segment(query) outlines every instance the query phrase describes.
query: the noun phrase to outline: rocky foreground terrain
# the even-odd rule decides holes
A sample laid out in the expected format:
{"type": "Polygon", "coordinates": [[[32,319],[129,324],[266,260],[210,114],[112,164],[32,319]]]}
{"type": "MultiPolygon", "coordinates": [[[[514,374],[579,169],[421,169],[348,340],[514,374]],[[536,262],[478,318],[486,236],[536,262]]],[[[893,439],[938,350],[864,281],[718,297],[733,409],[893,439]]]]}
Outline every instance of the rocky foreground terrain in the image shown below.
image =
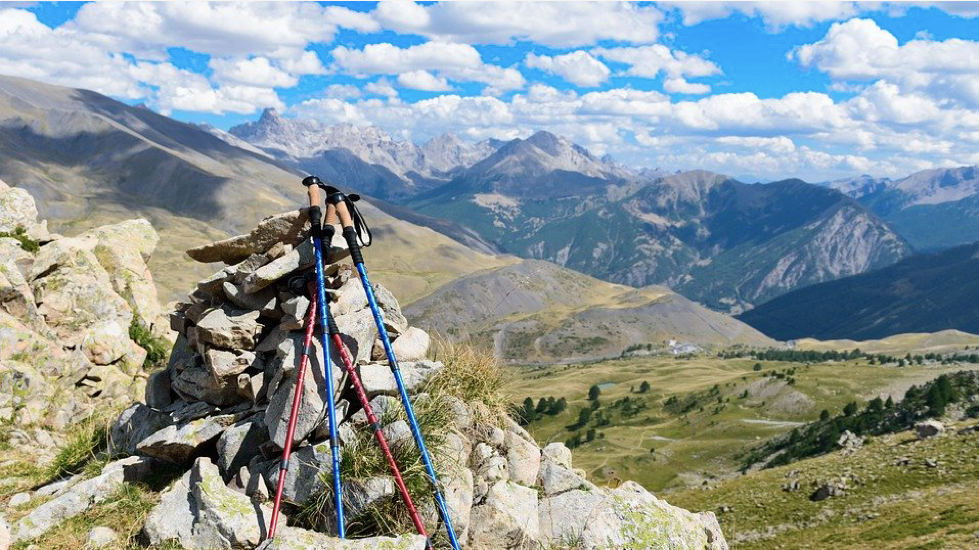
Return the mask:
{"type": "MultiPolygon", "coordinates": [[[[313,266],[306,215],[300,210],[268,218],[249,233],[191,250],[188,255],[201,262],[224,262],[226,267],[201,282],[171,313],[169,327],[177,333],[166,366],[143,371],[153,333],[164,333],[146,262],[157,237],[148,223],[138,220],[100,228],[70,239],[47,234],[27,193],[4,186],[0,192],[0,229],[16,238],[0,238],[0,341],[0,357],[6,454],[14,458],[38,448],[36,464],[64,458],[66,436],[97,409],[126,408],[108,426],[108,446],[83,459],[87,467],[72,475],[22,473],[31,469],[10,457],[0,464],[5,519],[0,517],[0,548],[75,548],[72,533],[85,530],[89,547],[220,549],[424,548],[424,540],[412,532],[392,482],[334,352],[330,369],[338,394],[323,395],[324,352],[317,342],[306,382],[285,489],[284,525],[273,542],[264,542],[295,383],[308,297],[291,293],[287,280],[313,266]],[[330,455],[324,403],[335,399],[340,418],[341,464],[349,531],[360,538],[346,542],[331,537],[330,455]],[[120,528],[118,517],[137,490],[142,512],[120,528]],[[115,517],[115,532],[103,523],[115,517]]],[[[671,506],[630,481],[614,489],[596,486],[572,466],[571,452],[560,442],[541,447],[507,415],[495,365],[474,352],[451,349],[428,361],[432,341],[424,331],[408,326],[395,296],[379,285],[374,286],[443,487],[457,533],[470,548],[653,548],[722,550],[728,548],[712,512],[697,514],[671,506]]],[[[331,308],[390,443],[437,545],[445,545],[410,436],[360,283],[346,260],[349,253],[337,238],[328,252],[331,308]]]]}

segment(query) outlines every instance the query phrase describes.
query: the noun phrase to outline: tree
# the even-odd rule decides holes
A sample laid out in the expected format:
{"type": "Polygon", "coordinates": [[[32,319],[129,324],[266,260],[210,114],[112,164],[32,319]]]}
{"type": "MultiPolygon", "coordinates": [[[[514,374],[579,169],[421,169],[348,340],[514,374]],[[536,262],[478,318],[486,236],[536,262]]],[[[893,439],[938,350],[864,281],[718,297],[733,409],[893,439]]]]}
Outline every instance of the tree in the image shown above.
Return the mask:
{"type": "Polygon", "coordinates": [[[601,393],[601,390],[598,385],[594,385],[590,387],[588,394],[588,399],[593,401],[597,400],[601,393]]]}
{"type": "Polygon", "coordinates": [[[858,410],[858,406],[856,402],[851,402],[844,406],[843,411],[844,416],[849,417],[855,415],[858,410]]]}
{"type": "Polygon", "coordinates": [[[876,397],[868,403],[867,410],[873,412],[879,412],[883,409],[884,405],[883,401],[879,396],[876,397]]]}
{"type": "Polygon", "coordinates": [[[536,418],[534,403],[532,397],[527,397],[524,401],[523,406],[524,410],[523,414],[525,419],[528,423],[533,422],[536,418]]]}
{"type": "Polygon", "coordinates": [[[542,397],[538,402],[534,412],[538,414],[542,414],[546,411],[548,407],[548,403],[546,399],[542,397]]]}
{"type": "Polygon", "coordinates": [[[567,401],[565,397],[560,397],[555,403],[552,414],[557,414],[562,412],[567,409],[567,401]]]}
{"type": "Polygon", "coordinates": [[[830,418],[830,414],[828,410],[824,409],[825,410],[822,410],[819,417],[820,421],[826,421],[830,418]]]}
{"type": "Polygon", "coordinates": [[[759,363],[755,363],[755,364],[753,367],[753,371],[757,371],[755,372],[762,370],[762,365],[759,363]]]}
{"type": "Polygon", "coordinates": [[[884,405],[886,407],[885,408],[889,409],[893,407],[894,405],[893,399],[889,395],[884,405]]]}
{"type": "Polygon", "coordinates": [[[639,393],[647,393],[651,388],[651,387],[648,381],[643,381],[640,385],[639,389],[639,393]]]}
{"type": "Polygon", "coordinates": [[[582,426],[586,425],[589,421],[591,417],[592,411],[590,408],[582,408],[579,413],[578,421],[578,425],[582,426]]]}
{"type": "Polygon", "coordinates": [[[596,429],[592,428],[586,431],[586,442],[590,442],[595,440],[596,434],[596,429]]]}

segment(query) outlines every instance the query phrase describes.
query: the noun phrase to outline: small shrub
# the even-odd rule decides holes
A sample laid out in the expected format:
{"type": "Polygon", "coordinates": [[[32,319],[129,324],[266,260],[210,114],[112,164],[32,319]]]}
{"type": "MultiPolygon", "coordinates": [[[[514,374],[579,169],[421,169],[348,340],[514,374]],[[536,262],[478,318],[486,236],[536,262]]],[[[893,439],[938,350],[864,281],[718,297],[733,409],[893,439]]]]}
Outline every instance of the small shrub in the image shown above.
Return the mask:
{"type": "Polygon", "coordinates": [[[446,367],[427,381],[423,392],[431,394],[441,394],[453,396],[465,402],[473,411],[475,421],[499,426],[503,426],[508,415],[509,404],[506,391],[508,380],[500,363],[490,350],[482,349],[467,343],[454,343],[436,338],[433,359],[441,361],[446,367]]]}

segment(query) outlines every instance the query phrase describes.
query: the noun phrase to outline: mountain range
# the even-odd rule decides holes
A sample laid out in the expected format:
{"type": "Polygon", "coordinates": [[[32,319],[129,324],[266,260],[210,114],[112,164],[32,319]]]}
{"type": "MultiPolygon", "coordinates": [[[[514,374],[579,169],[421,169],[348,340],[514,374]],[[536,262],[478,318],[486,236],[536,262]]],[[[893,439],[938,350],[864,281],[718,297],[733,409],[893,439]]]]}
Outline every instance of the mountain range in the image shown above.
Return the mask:
{"type": "Polygon", "coordinates": [[[867,175],[825,183],[830,187],[837,189],[858,200],[883,218],[916,249],[922,251],[935,250],[979,241],[979,165],[921,171],[900,179],[876,178],[867,175]]]}
{"type": "Polygon", "coordinates": [[[844,338],[859,340],[876,339],[900,333],[919,332],[934,332],[946,329],[954,329],[979,334],[979,242],[932,253],[915,255],[883,269],[799,289],[774,299],[737,317],[769,336],[781,340],[811,337],[823,340],[844,338]]]}

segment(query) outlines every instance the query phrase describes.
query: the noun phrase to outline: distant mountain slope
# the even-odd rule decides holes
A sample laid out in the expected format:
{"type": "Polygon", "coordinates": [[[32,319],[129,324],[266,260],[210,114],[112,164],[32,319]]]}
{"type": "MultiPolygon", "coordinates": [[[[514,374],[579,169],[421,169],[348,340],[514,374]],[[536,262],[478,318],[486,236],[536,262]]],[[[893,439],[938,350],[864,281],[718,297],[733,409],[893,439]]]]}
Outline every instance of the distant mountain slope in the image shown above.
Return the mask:
{"type": "Polygon", "coordinates": [[[634,286],[664,284],[710,307],[737,312],[795,288],[885,266],[911,253],[909,246],[886,225],[857,202],[833,190],[792,180],[763,185],[746,185],[722,175],[697,170],[664,177],[633,175],[593,158],[578,147],[542,132],[527,140],[516,140],[460,174],[446,185],[411,199],[408,205],[428,215],[452,219],[471,228],[504,251],[526,258],[544,259],[602,279],[634,286]]]}
{"type": "Polygon", "coordinates": [[[739,318],[770,336],[780,340],[810,337],[821,339],[876,339],[899,333],[920,332],[934,332],[946,329],[956,329],[971,333],[979,332],[979,242],[935,253],[914,255],[884,269],[804,288],[784,295],[743,314],[739,318]]]}
{"type": "Polygon", "coordinates": [[[858,200],[883,218],[915,248],[924,251],[942,249],[969,243],[979,240],[979,165],[926,170],[895,180],[866,176],[829,182],[825,185],[839,190],[858,200]]]}
{"type": "Polygon", "coordinates": [[[507,359],[519,361],[548,361],[560,359],[590,359],[619,355],[630,346],[650,344],[654,349],[669,350],[669,340],[701,347],[718,347],[742,344],[753,346],[774,345],[773,341],[734,319],[707,309],[663,287],[637,289],[600,281],[548,262],[525,260],[512,265],[473,273],[447,284],[406,308],[405,313],[415,324],[449,336],[466,336],[493,344],[499,353],[507,359]]]}
{"type": "MultiPolygon", "coordinates": [[[[304,189],[299,183],[302,174],[269,157],[266,153],[239,142],[244,148],[231,144],[236,140],[221,132],[175,121],[146,109],[129,106],[93,92],[43,84],[19,78],[0,76],[0,178],[9,184],[27,189],[37,200],[41,216],[50,220],[54,231],[74,234],[95,226],[136,217],[147,217],[161,233],[161,240],[150,267],[165,299],[173,299],[190,283],[212,273],[215,267],[190,262],[183,250],[251,227],[264,217],[306,204],[304,189]]],[[[376,244],[365,252],[377,280],[391,287],[404,303],[424,295],[443,283],[462,274],[514,261],[477,252],[437,232],[397,219],[367,204],[362,207],[378,237],[376,244]]]]}

